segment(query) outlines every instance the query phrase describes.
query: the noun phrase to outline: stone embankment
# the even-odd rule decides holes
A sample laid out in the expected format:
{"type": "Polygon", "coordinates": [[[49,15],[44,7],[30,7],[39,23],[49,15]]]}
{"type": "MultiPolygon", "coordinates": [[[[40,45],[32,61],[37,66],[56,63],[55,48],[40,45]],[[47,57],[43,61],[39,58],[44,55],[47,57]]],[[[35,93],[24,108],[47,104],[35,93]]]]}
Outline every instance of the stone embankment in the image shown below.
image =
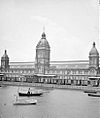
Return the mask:
{"type": "Polygon", "coordinates": [[[41,87],[50,88],[63,89],[77,90],[85,91],[88,90],[92,90],[98,92],[100,92],[100,86],[98,87],[85,86],[81,86],[69,85],[63,85],[51,84],[37,83],[33,83],[19,82],[10,82],[4,81],[0,81],[0,85],[3,86],[1,85],[12,86],[20,86],[33,87],[41,87]]]}

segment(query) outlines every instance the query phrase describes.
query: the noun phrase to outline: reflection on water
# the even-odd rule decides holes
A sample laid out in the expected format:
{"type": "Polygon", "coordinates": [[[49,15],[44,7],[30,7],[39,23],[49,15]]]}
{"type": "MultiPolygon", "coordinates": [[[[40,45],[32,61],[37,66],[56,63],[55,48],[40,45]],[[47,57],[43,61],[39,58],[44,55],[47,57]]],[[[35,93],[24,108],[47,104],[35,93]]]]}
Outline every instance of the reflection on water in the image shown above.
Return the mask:
{"type": "MultiPolygon", "coordinates": [[[[100,98],[90,97],[87,94],[80,91],[61,90],[59,89],[49,90],[49,92],[45,93],[40,97],[35,97],[38,101],[39,102],[35,105],[30,105],[24,106],[26,105],[21,106],[21,105],[14,106],[13,103],[14,98],[14,94],[17,94],[18,87],[2,87],[4,88],[0,88],[0,114],[1,118],[99,118],[100,116],[100,98]]],[[[24,89],[26,89],[25,87],[24,89]]],[[[34,89],[33,87],[32,89],[34,89]]]]}

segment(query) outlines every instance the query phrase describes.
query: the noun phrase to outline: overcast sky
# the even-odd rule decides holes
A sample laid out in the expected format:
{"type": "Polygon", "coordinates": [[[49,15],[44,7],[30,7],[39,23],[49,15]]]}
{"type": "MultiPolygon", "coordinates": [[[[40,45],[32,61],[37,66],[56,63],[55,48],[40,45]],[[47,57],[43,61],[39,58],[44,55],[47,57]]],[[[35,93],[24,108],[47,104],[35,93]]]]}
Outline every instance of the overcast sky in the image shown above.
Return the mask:
{"type": "Polygon", "coordinates": [[[36,50],[36,46],[38,42],[41,38],[41,35],[43,31],[43,27],[45,26],[45,30],[46,36],[51,48],[51,60],[57,61],[82,60],[87,60],[88,58],[89,51],[91,50],[93,42],[94,41],[96,42],[96,46],[99,51],[99,9],[98,0],[0,0],[0,57],[4,54],[4,50],[6,49],[11,62],[12,61],[34,61],[35,59],[36,50]]]}

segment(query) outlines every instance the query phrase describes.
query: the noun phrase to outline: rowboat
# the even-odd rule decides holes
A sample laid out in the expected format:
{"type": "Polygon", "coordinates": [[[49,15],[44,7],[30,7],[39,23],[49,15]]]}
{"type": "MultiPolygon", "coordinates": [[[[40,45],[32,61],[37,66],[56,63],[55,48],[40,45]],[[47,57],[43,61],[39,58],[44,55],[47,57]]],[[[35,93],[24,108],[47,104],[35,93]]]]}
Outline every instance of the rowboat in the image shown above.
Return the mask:
{"type": "Polygon", "coordinates": [[[100,97],[100,93],[92,94],[94,93],[89,93],[88,96],[96,97],[100,97]]]}
{"type": "Polygon", "coordinates": [[[19,96],[29,96],[27,97],[34,96],[40,96],[44,93],[42,91],[38,90],[30,91],[30,89],[27,91],[18,91],[19,96]]]}
{"type": "Polygon", "coordinates": [[[32,105],[37,103],[37,100],[35,99],[19,99],[17,96],[15,100],[13,103],[13,105],[32,105]]]}
{"type": "Polygon", "coordinates": [[[19,100],[13,103],[15,105],[30,105],[38,103],[37,102],[37,100],[32,99],[30,100],[19,100]]]}
{"type": "Polygon", "coordinates": [[[19,96],[29,96],[27,97],[34,96],[40,96],[44,93],[40,92],[32,92],[30,93],[26,92],[28,93],[24,92],[19,92],[19,94],[18,92],[19,96]]]}
{"type": "Polygon", "coordinates": [[[84,93],[98,93],[96,91],[90,90],[85,90],[84,93]]]}

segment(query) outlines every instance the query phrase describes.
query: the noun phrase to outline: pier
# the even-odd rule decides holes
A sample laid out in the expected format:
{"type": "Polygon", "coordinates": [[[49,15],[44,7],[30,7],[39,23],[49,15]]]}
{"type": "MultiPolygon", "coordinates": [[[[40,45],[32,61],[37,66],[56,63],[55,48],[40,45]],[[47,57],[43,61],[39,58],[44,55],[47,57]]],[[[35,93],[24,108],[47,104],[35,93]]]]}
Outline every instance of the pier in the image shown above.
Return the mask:
{"type": "Polygon", "coordinates": [[[68,90],[66,89],[73,90],[78,90],[82,91],[91,90],[98,92],[100,92],[100,86],[96,87],[86,86],[82,86],[68,85],[62,85],[52,84],[38,83],[34,83],[20,82],[10,82],[4,81],[0,81],[0,85],[13,86],[20,86],[33,87],[38,87],[49,88],[60,89],[64,89],[68,90]]]}

